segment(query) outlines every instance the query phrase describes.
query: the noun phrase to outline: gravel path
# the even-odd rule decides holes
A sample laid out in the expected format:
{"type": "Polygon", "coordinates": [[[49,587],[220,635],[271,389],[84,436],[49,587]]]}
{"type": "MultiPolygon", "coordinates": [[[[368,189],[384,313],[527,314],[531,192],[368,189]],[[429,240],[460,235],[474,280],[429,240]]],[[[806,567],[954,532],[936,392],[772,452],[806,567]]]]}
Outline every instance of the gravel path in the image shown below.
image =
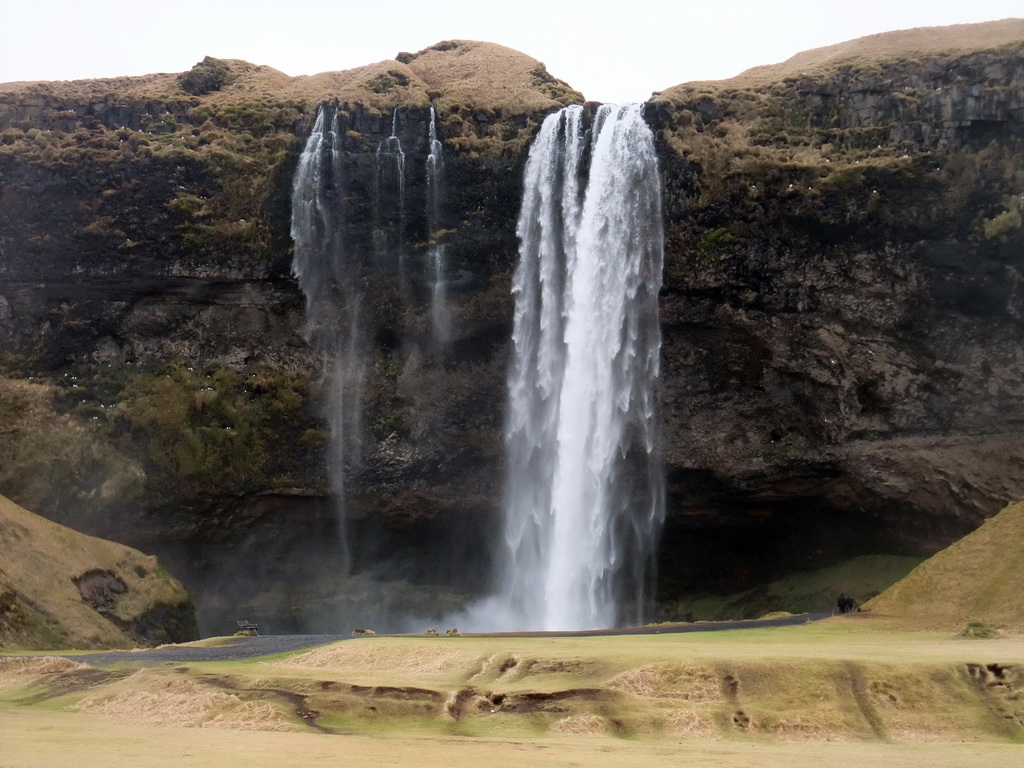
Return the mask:
{"type": "MultiPolygon", "coordinates": [[[[301,651],[325,644],[346,640],[368,641],[372,638],[335,634],[313,635],[271,635],[237,638],[227,645],[206,648],[200,647],[170,646],[150,650],[109,652],[86,654],[64,654],[65,658],[95,666],[103,666],[121,663],[130,663],[142,666],[154,666],[165,663],[186,663],[216,661],[238,661],[276,654],[301,651]]],[[[466,634],[459,637],[574,637],[663,634],[731,630],[798,625],[825,618],[830,614],[802,614],[777,619],[707,622],[683,624],[669,624],[620,629],[567,632],[531,632],[466,634]]],[[[460,638],[443,638],[456,641],[460,638]]]]}

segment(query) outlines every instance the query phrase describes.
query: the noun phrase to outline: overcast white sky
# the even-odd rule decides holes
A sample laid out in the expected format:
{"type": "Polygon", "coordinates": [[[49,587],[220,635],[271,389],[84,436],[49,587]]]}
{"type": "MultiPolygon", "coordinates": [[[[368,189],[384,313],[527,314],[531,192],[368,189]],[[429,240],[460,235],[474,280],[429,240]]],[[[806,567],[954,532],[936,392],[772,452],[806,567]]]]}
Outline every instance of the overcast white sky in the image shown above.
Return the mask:
{"type": "Polygon", "coordinates": [[[49,0],[0,0],[0,82],[23,80],[60,80],[185,71],[206,55],[268,65],[293,75],[345,69],[394,57],[400,51],[417,51],[441,40],[454,38],[484,40],[515,48],[544,62],[550,72],[583,92],[588,99],[607,102],[645,100],[652,92],[686,81],[730,77],[751,66],[779,62],[798,52],[888,30],[1024,17],[1024,0],[641,0],[559,2],[555,0],[341,0],[318,2],[307,0],[49,0]]]}

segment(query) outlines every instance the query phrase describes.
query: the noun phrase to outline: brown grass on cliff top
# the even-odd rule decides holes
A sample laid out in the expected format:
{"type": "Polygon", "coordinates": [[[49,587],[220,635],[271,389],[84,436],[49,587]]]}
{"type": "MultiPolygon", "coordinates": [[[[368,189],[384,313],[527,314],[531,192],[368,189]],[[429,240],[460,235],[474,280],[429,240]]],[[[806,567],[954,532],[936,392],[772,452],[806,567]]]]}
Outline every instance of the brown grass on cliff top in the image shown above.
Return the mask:
{"type": "Polygon", "coordinates": [[[443,42],[414,54],[398,54],[408,65],[432,90],[440,93],[442,104],[472,106],[479,109],[501,108],[515,112],[539,111],[556,106],[562,99],[582,100],[582,95],[548,74],[541,62],[520,52],[500,45],[477,41],[453,40],[443,42]]]}
{"type": "Polygon", "coordinates": [[[973,620],[1019,628],[1024,626],[1024,567],[1024,500],[1007,507],[976,530],[925,561],[904,578],[867,603],[865,607],[875,613],[908,616],[937,627],[960,627],[973,620]]]}
{"type": "MultiPolygon", "coordinates": [[[[998,21],[937,27],[925,27],[881,33],[799,53],[780,63],[759,66],[746,70],[735,77],[718,81],[703,81],[702,84],[744,88],[765,85],[795,76],[821,76],[843,65],[868,66],[891,60],[911,59],[948,54],[961,55],[978,51],[993,49],[1024,42],[1024,19],[1007,19],[998,21]]],[[[676,90],[691,87],[696,83],[684,83],[666,90],[660,95],[671,99],[676,90]]]]}
{"type": "Polygon", "coordinates": [[[141,76],[70,81],[17,82],[0,84],[0,100],[42,97],[79,101],[102,99],[185,101],[215,105],[259,101],[300,101],[311,103],[326,100],[355,103],[380,111],[397,107],[425,107],[433,99],[446,106],[470,105],[478,109],[500,109],[513,113],[548,109],[561,103],[554,98],[565,93],[581,98],[579,94],[547,74],[539,61],[512,49],[491,43],[459,40],[443,42],[414,54],[399,54],[403,61],[389,59],[351,69],[294,77],[272,68],[232,59],[221,60],[230,70],[229,82],[220,89],[196,98],[181,90],[177,74],[160,73],[141,76]]]}

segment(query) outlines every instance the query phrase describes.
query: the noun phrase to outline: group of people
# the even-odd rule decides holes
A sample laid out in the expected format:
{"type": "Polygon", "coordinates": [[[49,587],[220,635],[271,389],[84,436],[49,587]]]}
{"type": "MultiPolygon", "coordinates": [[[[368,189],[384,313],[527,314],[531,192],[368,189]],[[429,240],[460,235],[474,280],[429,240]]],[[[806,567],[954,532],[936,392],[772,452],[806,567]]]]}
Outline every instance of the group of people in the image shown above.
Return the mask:
{"type": "Polygon", "coordinates": [[[842,592],[837,601],[837,608],[839,613],[842,614],[848,613],[854,611],[856,607],[856,603],[853,597],[849,596],[842,592]]]}

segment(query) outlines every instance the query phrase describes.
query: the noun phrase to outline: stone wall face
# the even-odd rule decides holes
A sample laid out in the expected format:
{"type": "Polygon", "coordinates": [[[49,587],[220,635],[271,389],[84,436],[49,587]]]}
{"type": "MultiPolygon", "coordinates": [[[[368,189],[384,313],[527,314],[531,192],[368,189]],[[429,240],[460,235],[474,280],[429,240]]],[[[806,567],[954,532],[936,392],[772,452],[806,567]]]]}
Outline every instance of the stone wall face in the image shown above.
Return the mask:
{"type": "Polygon", "coordinates": [[[661,138],[669,224],[668,277],[662,309],[665,334],[665,391],[672,515],[663,538],[663,588],[732,590],[777,574],[780,561],[794,570],[808,570],[867,552],[930,555],[1024,493],[1022,299],[1024,236],[1019,226],[1024,163],[1024,48],[1007,52],[897,64],[866,73],[843,67],[828,77],[790,79],[752,92],[721,90],[703,94],[698,86],[682,100],[654,99],[647,111],[661,138]]]}
{"type": "MultiPolygon", "coordinates": [[[[1021,203],[1024,187],[1024,53],[1015,50],[937,58],[752,87],[700,86],[648,102],[645,115],[657,135],[665,190],[667,254],[661,309],[668,516],[661,547],[660,596],[746,588],[781,575],[871,553],[926,554],[939,549],[1024,492],[1024,380],[1021,203]]],[[[162,554],[190,588],[205,622],[283,582],[311,603],[332,593],[332,540],[337,524],[329,500],[319,360],[304,339],[305,302],[290,272],[290,180],[318,101],[288,100],[233,104],[180,94],[159,99],[119,96],[112,84],[108,96],[79,99],[45,87],[0,96],[0,341],[7,378],[54,383],[48,410],[12,423],[22,457],[0,470],[0,491],[49,517],[162,554]],[[31,460],[33,436],[50,423],[111,454],[100,466],[31,460]],[[261,573],[238,579],[232,564],[254,552],[267,553],[261,573]],[[46,483],[29,483],[32,468],[55,473],[46,483]],[[114,465],[134,468],[117,483],[108,482],[114,465]]],[[[365,460],[352,477],[351,521],[367,542],[362,563],[391,562],[406,581],[454,603],[487,588],[490,537],[500,505],[505,371],[511,320],[510,281],[525,148],[543,113],[480,111],[469,105],[438,113],[447,171],[444,237],[453,271],[453,338],[442,354],[430,345],[424,172],[429,106],[400,107],[394,129],[407,156],[403,247],[412,270],[404,277],[373,259],[375,149],[392,132],[392,111],[341,102],[348,247],[362,255],[372,353],[365,403],[365,460]]],[[[310,616],[280,610],[282,627],[311,628],[310,616]]]]}

